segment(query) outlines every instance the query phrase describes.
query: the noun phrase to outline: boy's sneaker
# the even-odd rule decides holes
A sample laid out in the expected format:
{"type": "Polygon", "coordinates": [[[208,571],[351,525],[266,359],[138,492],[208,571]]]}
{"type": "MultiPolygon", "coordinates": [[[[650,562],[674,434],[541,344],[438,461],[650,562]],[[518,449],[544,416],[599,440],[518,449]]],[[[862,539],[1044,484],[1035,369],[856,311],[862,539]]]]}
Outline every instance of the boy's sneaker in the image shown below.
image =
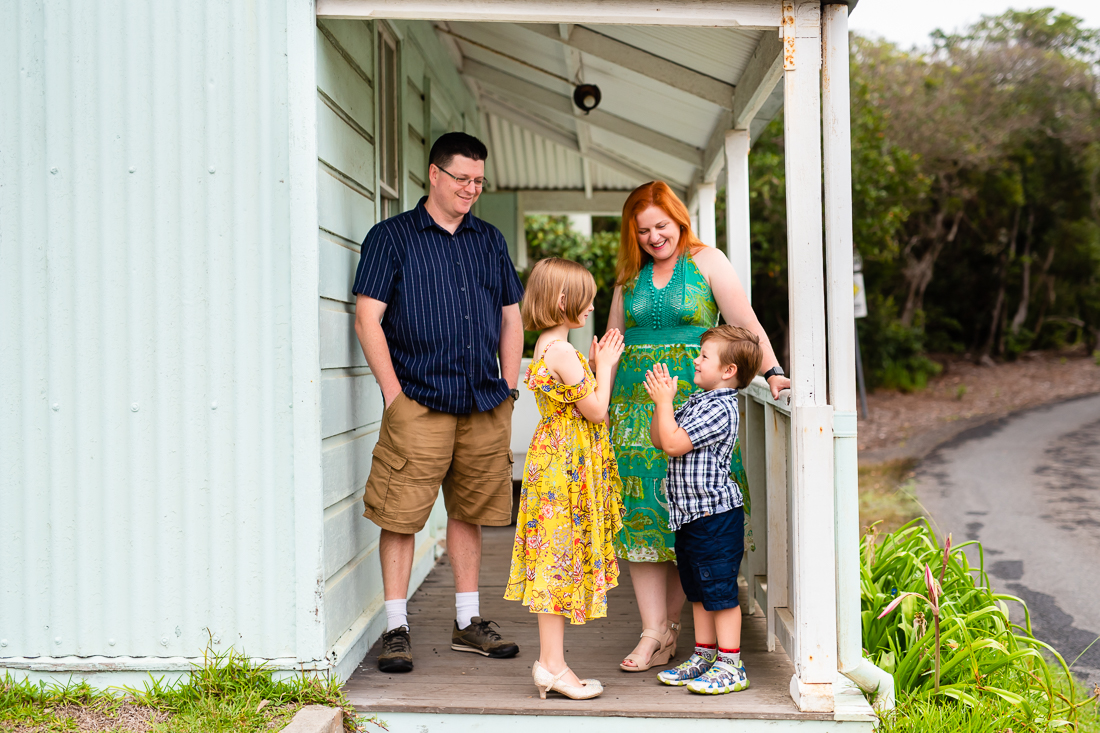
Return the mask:
{"type": "Polygon", "coordinates": [[[743,663],[739,660],[735,663],[718,660],[705,673],[687,684],[688,690],[695,693],[716,695],[745,690],[749,687],[749,682],[743,663]]]}
{"type": "Polygon", "coordinates": [[[675,686],[683,686],[707,672],[714,663],[714,659],[703,656],[696,651],[686,661],[671,669],[665,670],[658,674],[659,680],[665,684],[675,686]]]}

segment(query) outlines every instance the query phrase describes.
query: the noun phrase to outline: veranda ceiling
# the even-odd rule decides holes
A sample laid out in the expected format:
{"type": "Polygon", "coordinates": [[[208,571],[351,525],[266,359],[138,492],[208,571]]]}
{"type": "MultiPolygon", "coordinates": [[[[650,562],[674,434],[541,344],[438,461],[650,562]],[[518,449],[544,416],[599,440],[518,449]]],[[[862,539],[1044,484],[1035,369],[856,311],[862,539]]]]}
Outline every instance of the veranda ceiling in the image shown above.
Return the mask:
{"type": "MultiPolygon", "coordinates": [[[[436,29],[480,103],[483,114],[482,126],[490,149],[490,180],[497,189],[628,190],[652,178],[666,179],[686,200],[697,182],[716,179],[722,164],[722,138],[733,125],[734,92],[756,54],[774,56],[778,31],[744,28],[499,23],[436,21],[436,29]],[[573,86],[582,83],[596,84],[602,92],[601,104],[587,116],[572,103],[573,86]]],[[[749,126],[754,140],[783,105],[782,83],[773,81],[749,126]]]]}

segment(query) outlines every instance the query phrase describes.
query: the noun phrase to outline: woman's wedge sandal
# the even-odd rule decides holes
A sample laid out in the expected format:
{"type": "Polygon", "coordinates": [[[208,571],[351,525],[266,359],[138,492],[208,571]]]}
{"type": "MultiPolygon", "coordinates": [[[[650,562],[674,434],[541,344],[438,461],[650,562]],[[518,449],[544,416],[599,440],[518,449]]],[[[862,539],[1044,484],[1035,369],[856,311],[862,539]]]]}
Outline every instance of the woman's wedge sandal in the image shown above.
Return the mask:
{"type": "Polygon", "coordinates": [[[674,651],[675,634],[672,641],[668,641],[660,635],[658,631],[646,629],[641,633],[640,638],[649,638],[655,640],[659,646],[650,656],[648,662],[643,663],[643,656],[637,652],[633,652],[625,657],[619,667],[623,670],[629,672],[641,672],[646,671],[655,666],[661,666],[667,664],[671,658],[674,651]],[[626,664],[627,661],[631,661],[635,664],[631,666],[626,664]]]}
{"type": "Polygon", "coordinates": [[[678,640],[681,628],[681,622],[673,622],[669,621],[669,629],[673,637],[670,645],[671,651],[670,661],[675,659],[677,657],[678,645],[678,640]]]}

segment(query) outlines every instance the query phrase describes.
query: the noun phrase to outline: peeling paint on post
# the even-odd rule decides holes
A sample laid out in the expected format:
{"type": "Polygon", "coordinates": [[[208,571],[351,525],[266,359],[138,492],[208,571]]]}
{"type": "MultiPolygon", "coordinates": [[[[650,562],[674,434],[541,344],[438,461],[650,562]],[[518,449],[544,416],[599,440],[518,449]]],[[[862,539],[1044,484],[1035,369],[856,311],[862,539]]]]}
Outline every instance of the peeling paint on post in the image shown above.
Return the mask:
{"type": "Polygon", "coordinates": [[[784,51],[784,71],[790,71],[795,69],[796,46],[796,38],[797,34],[795,20],[794,2],[791,0],[785,0],[782,4],[782,21],[781,32],[783,37],[784,51]]]}

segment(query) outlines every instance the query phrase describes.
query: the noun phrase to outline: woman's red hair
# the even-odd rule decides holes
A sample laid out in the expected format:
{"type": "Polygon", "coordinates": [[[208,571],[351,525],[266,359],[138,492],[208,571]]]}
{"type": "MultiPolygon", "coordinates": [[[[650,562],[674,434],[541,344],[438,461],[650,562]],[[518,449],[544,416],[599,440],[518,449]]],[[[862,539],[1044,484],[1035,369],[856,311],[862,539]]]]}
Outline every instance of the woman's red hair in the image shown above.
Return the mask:
{"type": "Polygon", "coordinates": [[[659,207],[679,226],[680,236],[676,255],[681,256],[686,252],[705,246],[693,233],[687,208],[664,181],[652,181],[637,188],[629,195],[623,207],[616,284],[622,286],[627,286],[635,280],[642,268],[651,258],[639,245],[637,234],[636,216],[651,206],[659,207]]]}

